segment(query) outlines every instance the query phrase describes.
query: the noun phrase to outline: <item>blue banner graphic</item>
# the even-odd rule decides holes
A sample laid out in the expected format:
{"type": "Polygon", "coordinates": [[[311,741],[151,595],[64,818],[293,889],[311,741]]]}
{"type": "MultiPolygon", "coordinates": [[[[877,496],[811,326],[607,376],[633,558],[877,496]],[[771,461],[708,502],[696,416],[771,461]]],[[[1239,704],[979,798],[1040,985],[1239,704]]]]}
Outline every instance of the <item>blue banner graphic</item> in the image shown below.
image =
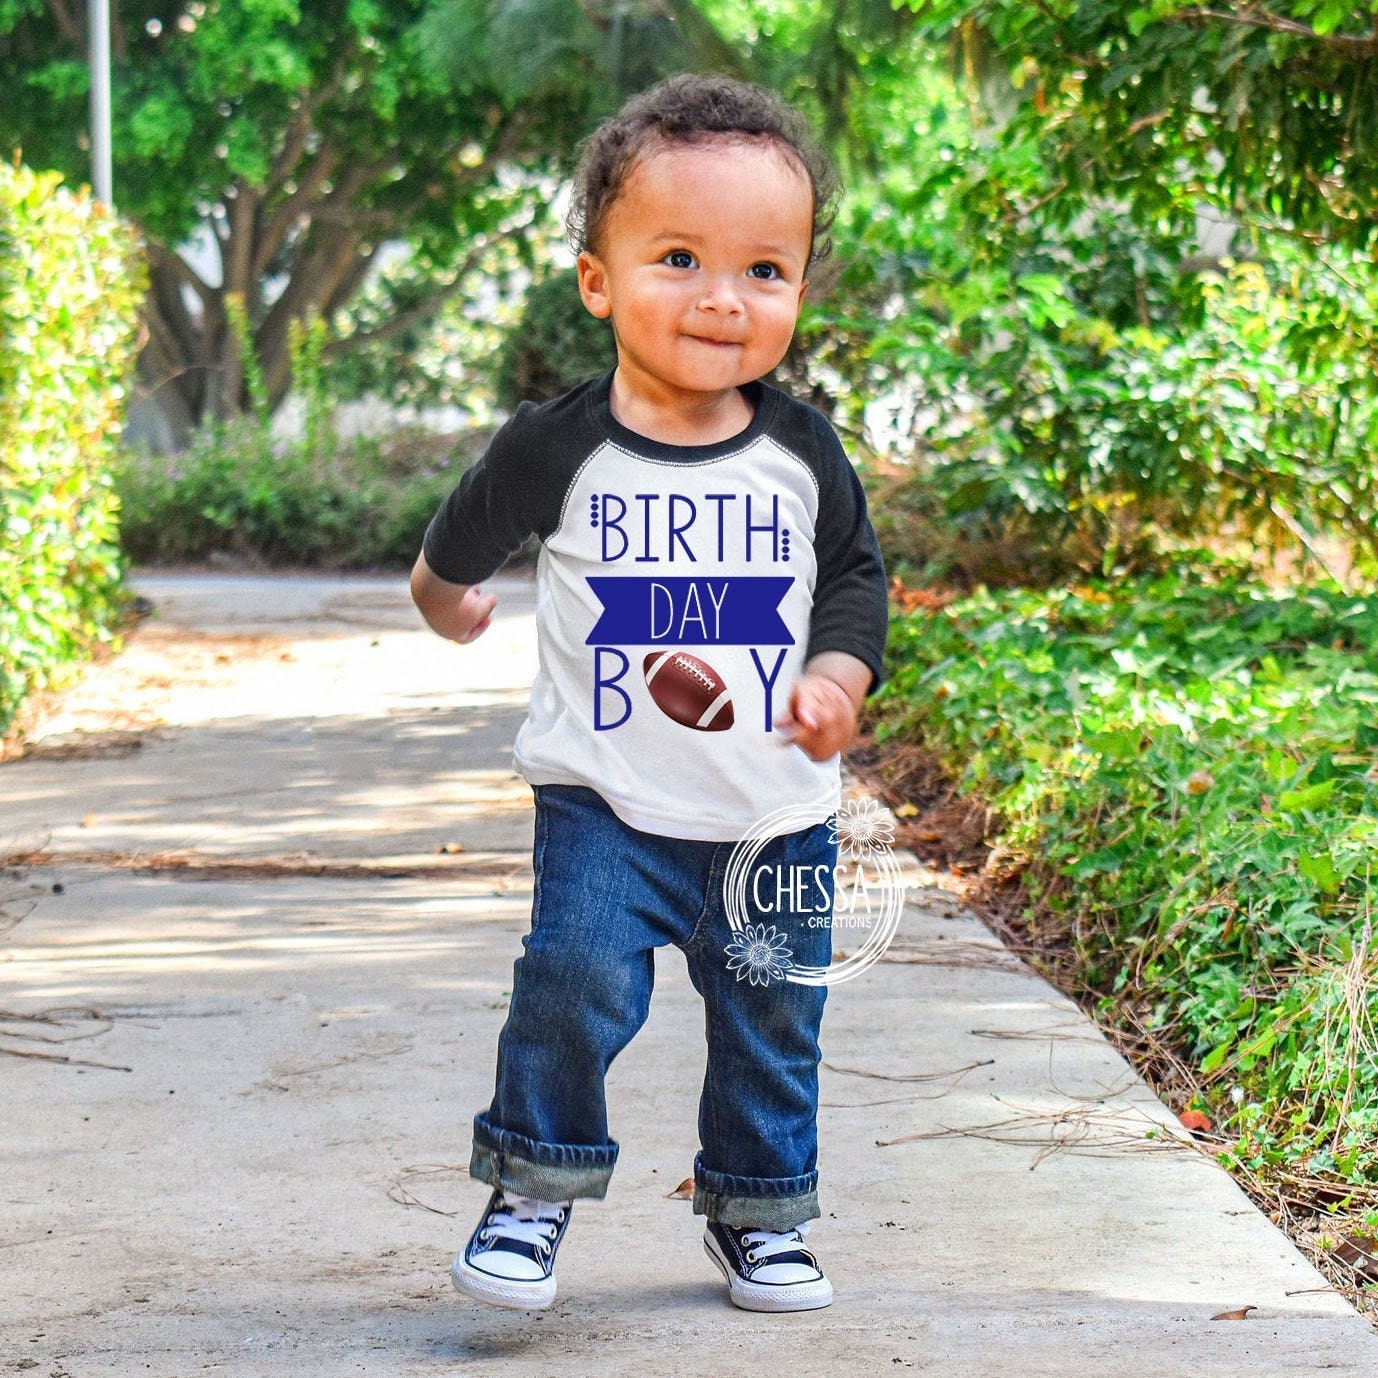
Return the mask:
{"type": "Polygon", "coordinates": [[[794,580],[790,577],[726,576],[719,578],[588,577],[588,583],[604,609],[585,643],[600,646],[791,645],[795,643],[777,608],[794,580]]]}

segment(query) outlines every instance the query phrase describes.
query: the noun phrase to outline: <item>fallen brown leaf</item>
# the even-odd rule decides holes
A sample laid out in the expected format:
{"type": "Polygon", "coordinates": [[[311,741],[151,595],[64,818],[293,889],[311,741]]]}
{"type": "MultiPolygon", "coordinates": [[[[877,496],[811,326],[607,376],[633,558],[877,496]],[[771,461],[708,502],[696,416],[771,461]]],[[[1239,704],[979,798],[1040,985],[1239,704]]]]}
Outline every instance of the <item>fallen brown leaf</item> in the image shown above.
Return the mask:
{"type": "Polygon", "coordinates": [[[1370,1283],[1378,1282],[1378,1238],[1358,1233],[1345,1237],[1333,1251],[1334,1256],[1354,1270],[1363,1281],[1370,1283]]]}
{"type": "Polygon", "coordinates": [[[1194,1109],[1189,1109],[1182,1112],[1178,1117],[1181,1124],[1189,1131],[1207,1133],[1212,1130],[1212,1123],[1210,1119],[1204,1112],[1194,1109]]]}
{"type": "Polygon", "coordinates": [[[694,1194],[694,1181],[691,1177],[683,1180],[674,1190],[667,1194],[667,1199],[692,1199],[694,1194]]]}
{"type": "Polygon", "coordinates": [[[958,595],[955,590],[939,590],[924,588],[907,588],[899,578],[895,576],[891,581],[891,596],[896,605],[904,612],[911,613],[918,610],[929,611],[938,611],[957,599],[958,595]]]}
{"type": "Polygon", "coordinates": [[[1220,1320],[1241,1321],[1246,1319],[1249,1312],[1258,1308],[1254,1305],[1247,1305],[1242,1307],[1222,1312],[1211,1317],[1212,1320],[1220,1320]]]}

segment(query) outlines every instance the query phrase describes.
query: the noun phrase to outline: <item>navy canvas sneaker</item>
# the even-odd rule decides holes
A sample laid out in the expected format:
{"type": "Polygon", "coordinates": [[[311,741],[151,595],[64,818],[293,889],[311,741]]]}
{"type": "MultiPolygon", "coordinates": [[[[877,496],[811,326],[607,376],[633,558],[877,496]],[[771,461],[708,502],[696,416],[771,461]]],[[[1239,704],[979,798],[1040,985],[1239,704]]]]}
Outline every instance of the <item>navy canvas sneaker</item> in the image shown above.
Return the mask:
{"type": "Polygon", "coordinates": [[[470,1297],[500,1306],[522,1309],[540,1309],[552,1305],[557,1286],[553,1271],[555,1255],[564,1234],[572,1207],[572,1202],[551,1202],[509,1195],[495,1189],[481,1221],[464,1250],[454,1261],[450,1272],[455,1287],[470,1297]]]}
{"type": "Polygon", "coordinates": [[[710,1220],[704,1236],[705,1250],[728,1282],[731,1301],[740,1308],[754,1311],[777,1312],[817,1309],[828,1306],[833,1298],[833,1289],[813,1254],[802,1246],[809,1227],[806,1223],[784,1232],[731,1227],[710,1220]]]}

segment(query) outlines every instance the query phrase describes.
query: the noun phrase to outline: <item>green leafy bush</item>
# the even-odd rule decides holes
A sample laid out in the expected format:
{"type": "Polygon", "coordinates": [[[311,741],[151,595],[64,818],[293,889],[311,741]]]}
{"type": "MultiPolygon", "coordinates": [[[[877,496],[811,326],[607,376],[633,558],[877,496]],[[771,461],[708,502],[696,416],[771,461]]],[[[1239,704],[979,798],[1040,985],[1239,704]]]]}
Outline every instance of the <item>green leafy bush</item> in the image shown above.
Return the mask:
{"type": "Polygon", "coordinates": [[[500,353],[495,383],[497,404],[511,411],[522,401],[541,401],[556,398],[576,384],[611,367],[615,361],[615,347],[610,324],[591,315],[582,303],[574,270],[552,274],[530,286],[519,322],[509,330],[500,353]]]}
{"type": "MultiPolygon", "coordinates": [[[[907,481],[934,500],[948,520],[951,572],[961,575],[960,547],[983,539],[1024,546],[1027,584],[1082,573],[1164,569],[1184,545],[1246,546],[1261,554],[1342,538],[1365,569],[1378,568],[1378,513],[1371,456],[1378,425],[1378,390],[1372,373],[1378,322],[1378,278],[1360,266],[1352,283],[1317,259],[1304,273],[1297,262],[1241,263],[1202,282],[1202,319],[1188,326],[1113,328],[1078,314],[1078,284],[1054,275],[1022,278],[1013,311],[1001,309],[1001,289],[993,286],[983,330],[1004,329],[1006,345],[981,361],[979,350],[943,357],[948,346],[932,338],[919,378],[948,380],[952,396],[979,398],[970,408],[933,403],[932,459],[907,481]],[[1036,281],[1047,300],[1027,295],[1036,281]]],[[[931,551],[896,531],[896,554],[933,565],[931,551]]]]}
{"type": "Polygon", "coordinates": [[[1378,566],[1378,496],[1371,457],[1378,434],[1378,272],[1365,256],[1337,246],[1303,244],[1281,233],[1215,227],[1209,253],[1200,248],[1191,187],[1172,185],[1173,214],[1136,218],[1107,195],[1076,195],[1050,170],[1044,145],[1020,125],[1003,129],[956,96],[945,74],[916,72],[910,105],[873,113],[876,172],[853,181],[834,233],[842,270],[839,290],[820,297],[803,322],[812,371],[839,400],[840,417],[884,455],[890,467],[878,506],[888,520],[887,551],[893,566],[970,587],[980,583],[1042,585],[1077,578],[1168,570],[1188,546],[1268,560],[1279,550],[1320,552],[1335,538],[1371,570],[1378,566]]]}
{"type": "Polygon", "coordinates": [[[247,417],[201,430],[185,453],[163,456],[134,451],[123,456],[117,471],[123,549],[132,561],[155,564],[203,560],[215,554],[265,564],[345,568],[409,566],[419,550],[426,525],[467,464],[476,458],[486,435],[477,431],[460,441],[405,429],[382,439],[337,440],[319,417],[308,426],[301,443],[274,443],[262,421],[247,417]]]}
{"type": "Polygon", "coordinates": [[[88,196],[66,192],[57,176],[0,163],[0,737],[10,728],[22,700],[110,636],[120,577],[115,504],[108,469],[131,364],[141,283],[130,232],[88,196]]]}
{"type": "Polygon", "coordinates": [[[1032,934],[1072,948],[1084,985],[1110,1020],[1155,1031],[1192,1057],[1214,1096],[1216,1117],[1237,1135],[1235,1154],[1252,1167],[1293,1163],[1352,1182],[1378,1182],[1378,957],[1370,927],[1378,886],[1371,870],[1378,841],[1378,601],[1323,588],[1284,593],[1234,582],[1211,587],[1175,578],[1072,591],[981,593],[941,610],[896,618],[890,648],[892,676],[880,699],[880,737],[919,735],[1005,820],[999,851],[1005,866],[1024,864],[1032,934]]]}

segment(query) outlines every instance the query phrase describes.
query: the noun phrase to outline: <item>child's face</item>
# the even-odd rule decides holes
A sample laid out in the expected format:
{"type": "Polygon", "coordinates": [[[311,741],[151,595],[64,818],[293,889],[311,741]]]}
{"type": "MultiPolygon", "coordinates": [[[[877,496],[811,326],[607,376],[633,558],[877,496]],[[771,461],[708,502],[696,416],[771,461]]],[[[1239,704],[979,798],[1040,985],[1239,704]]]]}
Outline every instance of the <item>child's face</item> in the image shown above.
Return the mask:
{"type": "Polygon", "coordinates": [[[663,405],[710,399],[765,375],[781,361],[791,341],[805,287],[813,218],[812,190],[806,174],[774,145],[721,140],[659,149],[637,162],[603,221],[596,251],[579,255],[579,276],[582,299],[594,316],[611,317],[617,342],[619,384],[663,405]]]}

